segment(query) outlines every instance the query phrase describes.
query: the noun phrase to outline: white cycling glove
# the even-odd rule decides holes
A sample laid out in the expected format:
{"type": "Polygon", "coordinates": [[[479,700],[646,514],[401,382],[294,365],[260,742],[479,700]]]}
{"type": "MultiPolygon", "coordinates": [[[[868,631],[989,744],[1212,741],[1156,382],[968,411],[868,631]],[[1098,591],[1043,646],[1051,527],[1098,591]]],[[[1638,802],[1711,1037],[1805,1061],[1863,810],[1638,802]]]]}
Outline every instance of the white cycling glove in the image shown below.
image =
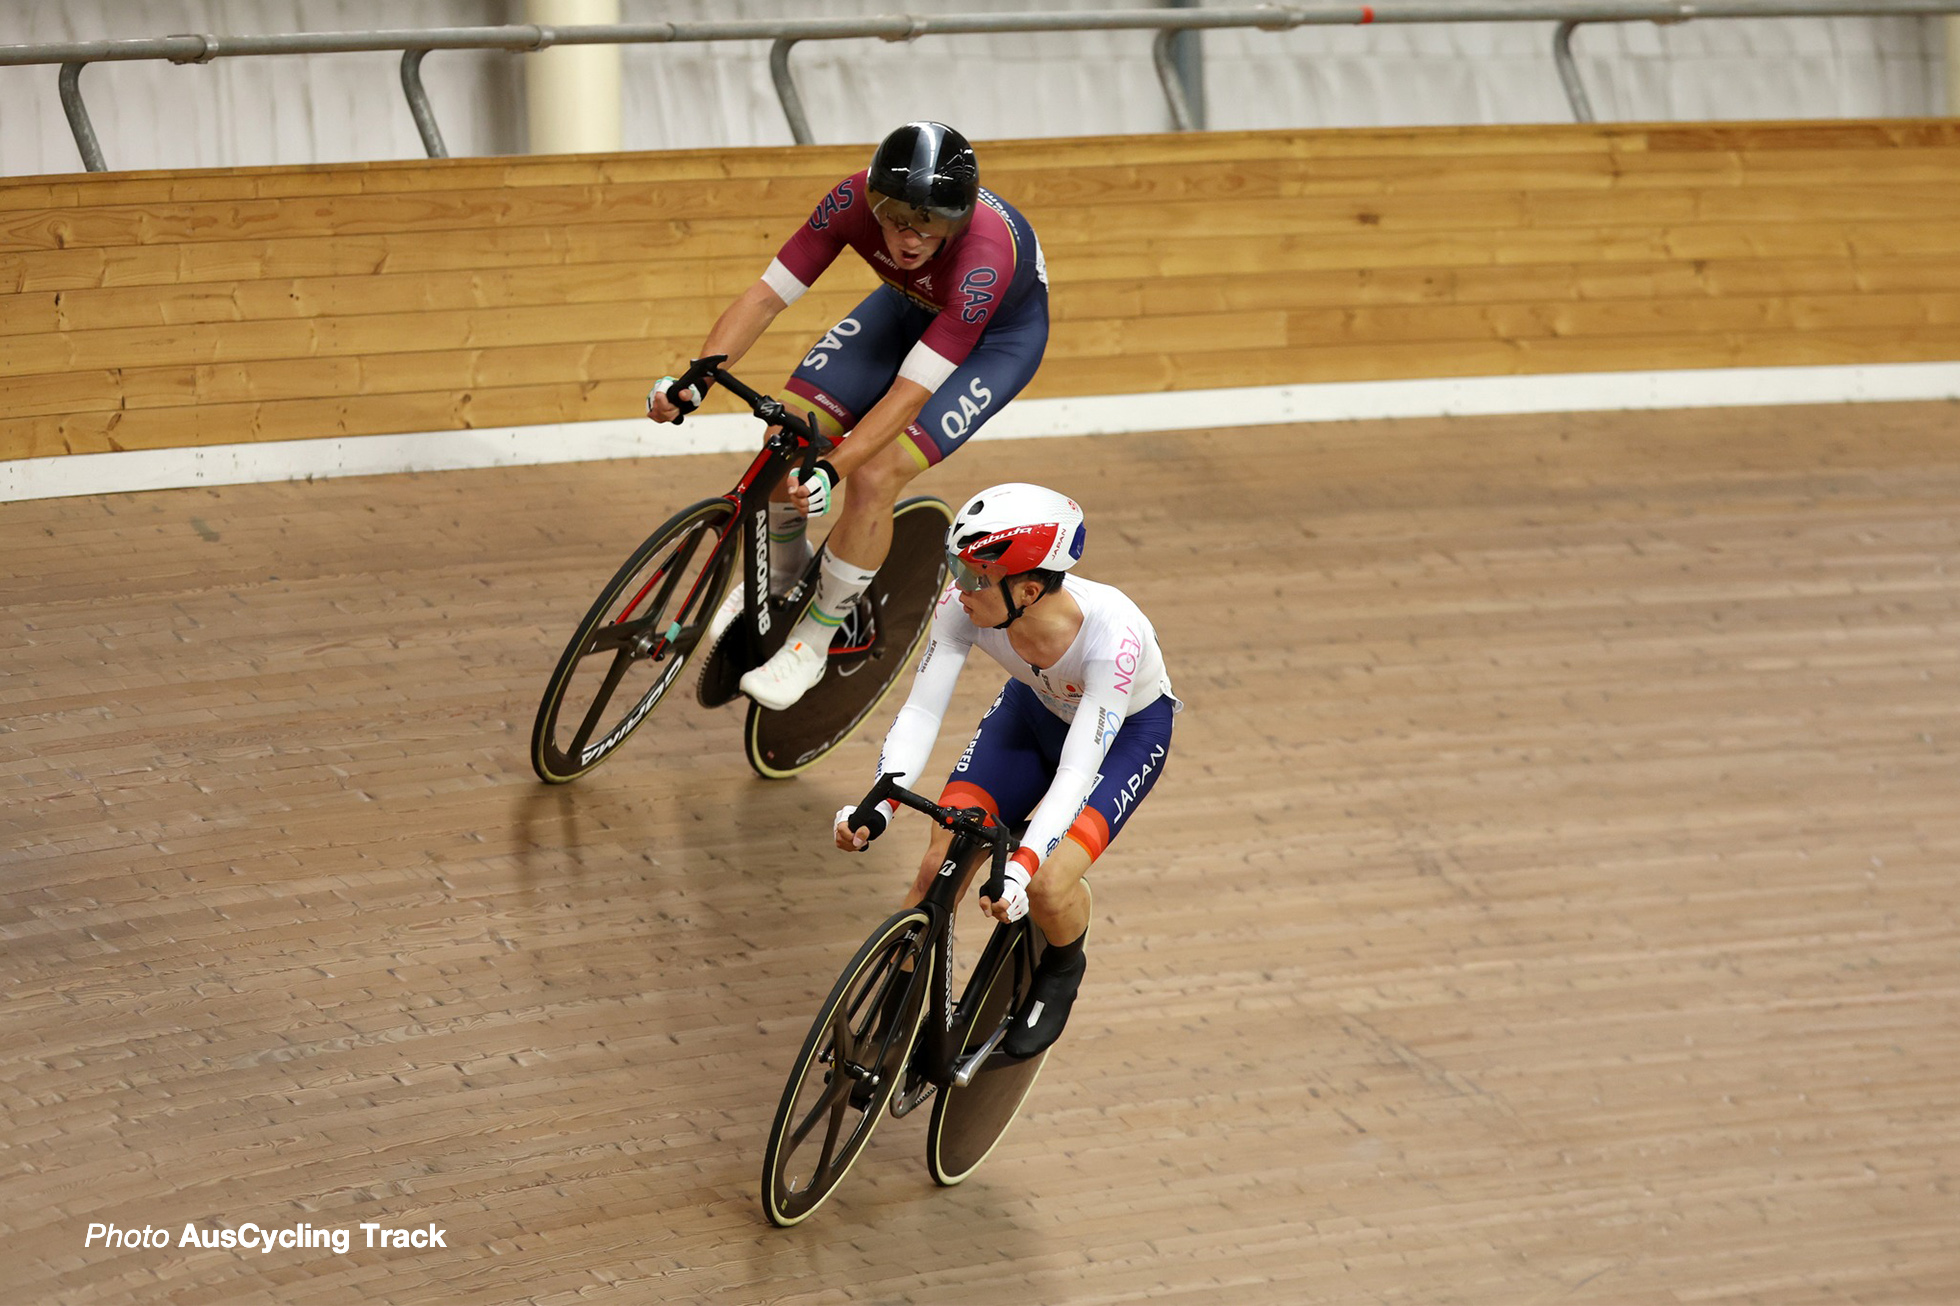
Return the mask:
{"type": "Polygon", "coordinates": [[[808,512],[810,517],[820,517],[826,515],[834,504],[834,488],[839,478],[834,468],[826,460],[818,459],[806,477],[800,477],[799,482],[809,496],[808,512]]]}
{"type": "Polygon", "coordinates": [[[647,397],[647,416],[652,417],[655,396],[665,396],[681,410],[683,416],[700,406],[703,396],[698,388],[690,387],[677,395],[670,393],[670,389],[678,379],[670,375],[660,378],[650,390],[647,397]]]}
{"type": "MultiPolygon", "coordinates": [[[[888,828],[890,820],[896,809],[895,805],[887,801],[878,804],[871,809],[871,820],[867,823],[868,836],[863,844],[858,846],[860,850],[878,837],[888,828]]],[[[839,809],[834,820],[834,828],[842,837],[846,843],[853,843],[855,839],[854,829],[850,824],[850,820],[856,810],[854,806],[847,806],[839,809]]]]}
{"type": "Polygon", "coordinates": [[[1029,908],[1027,890],[1032,874],[1017,852],[1017,856],[1009,860],[1004,872],[1004,887],[999,902],[1006,905],[1008,922],[1021,920],[1027,913],[1029,908]]]}

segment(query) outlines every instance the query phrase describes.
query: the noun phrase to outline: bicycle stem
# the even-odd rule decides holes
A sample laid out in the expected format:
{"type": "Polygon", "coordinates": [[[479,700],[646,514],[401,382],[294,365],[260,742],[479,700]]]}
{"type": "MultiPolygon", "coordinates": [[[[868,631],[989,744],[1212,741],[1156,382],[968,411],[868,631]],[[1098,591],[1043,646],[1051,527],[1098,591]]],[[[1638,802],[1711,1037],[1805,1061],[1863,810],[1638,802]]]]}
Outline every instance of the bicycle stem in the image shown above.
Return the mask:
{"type": "MultiPolygon", "coordinates": [[[[735,377],[724,368],[728,356],[720,353],[693,360],[685,373],[675,381],[669,393],[676,398],[691,388],[698,388],[705,398],[705,381],[718,383],[747,404],[755,417],[769,425],[787,429],[801,444],[805,452],[798,479],[807,479],[821,453],[826,452],[833,443],[820,433],[815,412],[799,415],[771,396],[761,394],[735,377]]],[[[676,417],[676,425],[685,419],[684,413],[676,417]]]]}

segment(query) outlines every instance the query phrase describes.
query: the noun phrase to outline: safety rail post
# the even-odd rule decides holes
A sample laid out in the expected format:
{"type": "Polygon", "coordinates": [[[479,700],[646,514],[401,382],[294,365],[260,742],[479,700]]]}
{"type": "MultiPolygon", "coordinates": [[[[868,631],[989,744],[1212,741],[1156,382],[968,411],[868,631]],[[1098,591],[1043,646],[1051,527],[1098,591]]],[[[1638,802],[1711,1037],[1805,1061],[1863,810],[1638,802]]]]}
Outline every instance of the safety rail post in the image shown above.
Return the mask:
{"type": "Polygon", "coordinates": [[[421,77],[421,62],[430,51],[418,48],[404,51],[400,68],[400,78],[411,114],[429,158],[449,158],[448,152],[421,77]]]}
{"type": "MultiPolygon", "coordinates": [[[[1168,60],[1183,99],[1185,115],[1194,130],[1204,130],[1208,122],[1203,69],[1202,30],[1195,28],[1166,28],[1162,34],[1169,37],[1164,57],[1168,60]]],[[[1203,8],[1203,0],[1170,0],[1170,8],[1188,10],[1203,8]]],[[[1173,102],[1171,109],[1174,121],[1178,110],[1173,102]]],[[[1160,65],[1159,76],[1161,80],[1165,73],[1160,65]]]]}
{"type": "Polygon", "coordinates": [[[1595,121],[1593,110],[1571,49],[1571,39],[1573,32],[1582,20],[1566,19],[1558,24],[1553,37],[1553,54],[1555,64],[1575,120],[1581,123],[1591,123],[1595,121]]]}
{"type": "Polygon", "coordinates": [[[795,38],[782,37],[775,40],[770,47],[769,67],[780,105],[788,122],[794,142],[798,145],[813,144],[813,137],[802,101],[789,66],[789,55],[796,42],[795,38]]]}
{"type": "Polygon", "coordinates": [[[1178,38],[1185,33],[1167,27],[1158,31],[1152,43],[1152,58],[1156,73],[1167,103],[1174,130],[1181,132],[1198,130],[1198,123],[1186,93],[1182,72],[1178,65],[1178,38]]]}
{"type": "Polygon", "coordinates": [[[60,65],[58,81],[61,102],[86,170],[92,172],[107,172],[107,165],[80,89],[79,80],[82,71],[87,65],[85,61],[70,61],[60,65]]]}

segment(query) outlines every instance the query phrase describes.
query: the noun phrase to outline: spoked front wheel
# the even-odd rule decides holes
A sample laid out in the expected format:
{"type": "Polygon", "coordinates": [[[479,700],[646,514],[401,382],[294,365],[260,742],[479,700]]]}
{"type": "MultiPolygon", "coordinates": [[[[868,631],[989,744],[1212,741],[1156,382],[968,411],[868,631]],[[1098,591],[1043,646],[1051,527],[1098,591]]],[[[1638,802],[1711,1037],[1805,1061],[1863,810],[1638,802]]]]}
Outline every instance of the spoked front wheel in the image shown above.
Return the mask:
{"type": "Polygon", "coordinates": [[[764,1160],[762,1183],[765,1210],[772,1223],[783,1228],[801,1222],[825,1200],[862,1152],[901,1078],[919,1029],[932,961],[925,948],[932,923],[928,912],[915,908],[897,913],[869,937],[839,977],[802,1046],[775,1115],[764,1160]]]}
{"type": "MultiPolygon", "coordinates": [[[[935,1182],[945,1187],[961,1183],[987,1158],[1018,1113],[1046,1060],[1047,1050],[1025,1060],[1013,1061],[996,1051],[984,1061],[965,1086],[949,1085],[939,1091],[928,1126],[927,1165],[935,1182]]],[[[983,1047],[1025,999],[1032,984],[1040,934],[1025,920],[1012,925],[998,924],[970,979],[958,1010],[974,1012],[957,1066],[983,1047]]]]}
{"type": "Polygon", "coordinates": [[[532,738],[533,769],[546,783],[564,783],[587,773],[618,748],[647,716],[672,684],[706,630],[730,580],[738,552],[737,541],[726,539],[735,520],[735,507],[726,500],[705,500],[676,515],[644,542],[621,567],[587,613],[560,658],[540,704],[532,738]]]}

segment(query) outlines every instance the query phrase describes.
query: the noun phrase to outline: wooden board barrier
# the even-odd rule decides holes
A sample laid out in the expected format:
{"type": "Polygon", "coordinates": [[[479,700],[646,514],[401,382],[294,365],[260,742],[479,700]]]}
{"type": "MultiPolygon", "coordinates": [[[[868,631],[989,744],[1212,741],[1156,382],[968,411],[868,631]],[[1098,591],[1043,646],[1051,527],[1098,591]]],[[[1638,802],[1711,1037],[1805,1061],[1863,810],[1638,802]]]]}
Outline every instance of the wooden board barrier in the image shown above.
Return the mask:
{"type": "MultiPolygon", "coordinates": [[[[982,144],[985,179],[1036,224],[1051,274],[1054,326],[1046,363],[1028,393],[1047,397],[1216,386],[1440,376],[1906,361],[1954,358],[1960,303],[1960,126],[1944,120],[1684,126],[1564,126],[1231,133],[982,144]]],[[[0,186],[0,458],[633,416],[648,380],[683,363],[726,301],[752,280],[831,180],[862,164],[862,148],[814,147],[513,159],[469,159],[20,179],[0,186]]],[[[811,340],[876,283],[848,256],[779,323],[749,361],[749,375],[773,388],[811,340]]]]}

